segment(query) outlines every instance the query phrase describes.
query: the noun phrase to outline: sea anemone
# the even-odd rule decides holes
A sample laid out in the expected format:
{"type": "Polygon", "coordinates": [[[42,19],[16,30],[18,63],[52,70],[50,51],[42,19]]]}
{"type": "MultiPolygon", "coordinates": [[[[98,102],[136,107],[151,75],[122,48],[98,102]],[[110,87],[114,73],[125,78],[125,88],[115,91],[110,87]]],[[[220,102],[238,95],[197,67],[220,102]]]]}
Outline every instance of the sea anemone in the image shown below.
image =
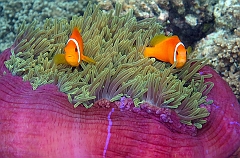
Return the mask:
{"type": "Polygon", "coordinates": [[[239,105],[230,93],[226,94],[222,92],[221,98],[212,95],[222,86],[227,87],[226,91],[230,91],[226,84],[211,69],[204,67],[206,60],[191,59],[180,69],[175,69],[175,65],[169,65],[153,59],[143,58],[142,49],[153,36],[160,33],[161,27],[152,19],[137,21],[130,12],[125,15],[120,15],[120,5],[116,5],[116,10],[106,14],[99,10],[97,6],[93,7],[89,5],[82,17],[73,17],[69,24],[66,20],[55,20],[47,19],[43,28],[35,28],[35,23],[28,25],[23,24],[19,29],[19,34],[11,47],[1,54],[1,76],[0,80],[1,88],[1,105],[0,110],[3,114],[0,119],[2,125],[0,132],[3,141],[1,145],[5,147],[0,149],[0,153],[6,157],[16,156],[59,157],[79,156],[86,157],[111,157],[115,156],[126,157],[152,157],[156,155],[160,157],[215,157],[231,155],[240,146],[239,105]],[[65,65],[54,65],[52,59],[54,54],[63,53],[63,48],[71,31],[74,26],[81,28],[85,45],[84,54],[93,58],[97,61],[96,65],[81,63],[81,67],[74,70],[69,66],[65,65]],[[57,151],[63,151],[65,146],[67,150],[63,155],[57,151]],[[231,99],[227,102],[220,100],[227,97],[231,99]],[[9,141],[12,136],[14,141],[9,141]],[[213,83],[217,85],[213,89],[213,83]]]}
{"type": "Polygon", "coordinates": [[[208,104],[212,101],[206,101],[206,96],[214,85],[210,82],[204,82],[204,79],[212,76],[210,75],[199,75],[198,70],[205,65],[204,60],[190,60],[183,68],[178,70],[174,69],[175,65],[171,66],[164,63],[143,57],[142,49],[154,35],[159,33],[163,29],[152,19],[137,21],[132,12],[120,17],[120,11],[121,5],[117,5],[114,13],[105,14],[100,11],[97,6],[92,8],[89,4],[87,11],[83,16],[73,18],[68,24],[66,20],[55,20],[47,19],[42,29],[39,28],[35,29],[35,22],[27,26],[24,23],[19,29],[19,33],[11,49],[11,53],[10,60],[5,62],[6,67],[15,75],[22,76],[25,82],[29,80],[34,90],[42,85],[50,83],[56,84],[60,91],[66,93],[69,101],[76,107],[81,104],[89,109],[97,100],[106,99],[112,101],[120,100],[121,97],[129,97],[133,99],[136,107],[141,103],[148,103],[160,109],[166,108],[172,109],[176,112],[182,123],[200,128],[206,121],[205,117],[209,115],[208,109],[199,106],[208,104]],[[52,60],[54,54],[62,53],[64,47],[71,30],[76,26],[81,29],[85,46],[84,54],[93,58],[97,61],[96,65],[81,63],[81,69],[75,69],[73,72],[71,67],[67,65],[62,65],[58,66],[54,65],[52,60]]]}

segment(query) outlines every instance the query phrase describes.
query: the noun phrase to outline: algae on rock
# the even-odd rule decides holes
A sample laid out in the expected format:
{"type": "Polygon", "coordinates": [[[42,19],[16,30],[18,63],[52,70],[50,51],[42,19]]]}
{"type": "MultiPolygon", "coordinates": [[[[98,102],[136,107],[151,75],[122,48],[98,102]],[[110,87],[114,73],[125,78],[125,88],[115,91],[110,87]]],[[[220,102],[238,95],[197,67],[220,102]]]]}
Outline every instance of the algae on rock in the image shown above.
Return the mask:
{"type": "Polygon", "coordinates": [[[209,78],[209,75],[199,75],[198,70],[207,63],[202,60],[189,60],[183,68],[179,69],[174,69],[175,65],[170,66],[167,64],[154,59],[144,58],[143,53],[143,49],[154,35],[161,33],[162,27],[154,21],[156,19],[145,19],[141,21],[137,21],[132,11],[125,15],[120,15],[121,11],[121,5],[117,4],[115,11],[106,14],[99,10],[98,6],[93,7],[89,4],[84,15],[79,17],[74,16],[69,24],[66,19],[58,20],[47,19],[43,28],[35,28],[35,22],[29,25],[23,24],[19,29],[19,33],[11,49],[12,54],[9,60],[5,62],[6,67],[15,75],[22,76],[25,81],[30,81],[34,89],[44,84],[52,83],[58,86],[59,90],[67,94],[69,101],[76,107],[81,104],[88,108],[92,106],[94,102],[104,98],[113,101],[118,99],[123,96],[131,97],[138,107],[138,102],[147,102],[155,106],[170,108],[176,111],[184,124],[194,124],[197,128],[201,128],[201,125],[206,122],[204,118],[210,114],[206,109],[199,106],[202,104],[208,104],[205,97],[212,87],[212,83],[204,82],[204,78],[209,78]],[[84,54],[91,57],[96,61],[95,65],[88,64],[83,62],[80,64],[80,68],[74,70],[68,65],[55,65],[52,60],[54,55],[60,53],[64,53],[63,49],[71,31],[76,26],[79,28],[83,37],[84,45],[84,54]]]}

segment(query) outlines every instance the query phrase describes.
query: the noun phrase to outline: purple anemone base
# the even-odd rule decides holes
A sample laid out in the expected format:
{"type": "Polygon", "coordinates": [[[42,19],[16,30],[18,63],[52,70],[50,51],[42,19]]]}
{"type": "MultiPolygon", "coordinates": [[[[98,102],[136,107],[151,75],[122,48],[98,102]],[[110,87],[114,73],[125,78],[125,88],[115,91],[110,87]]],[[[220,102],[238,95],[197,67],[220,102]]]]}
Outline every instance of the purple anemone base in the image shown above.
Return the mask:
{"type": "MultiPolygon", "coordinates": [[[[33,91],[29,82],[24,82],[21,77],[12,75],[6,68],[4,62],[10,57],[10,49],[6,49],[0,56],[0,157],[36,157],[80,157],[84,158],[93,157],[111,157],[154,158],[158,157],[165,158],[173,157],[196,158],[223,158],[233,156],[240,156],[237,151],[240,147],[240,106],[236,98],[228,85],[214,70],[207,66],[201,69],[202,74],[212,73],[213,77],[205,80],[216,84],[208,95],[208,99],[214,100],[213,104],[208,107],[211,113],[202,129],[195,131],[196,133],[192,135],[187,132],[183,132],[171,129],[171,126],[164,123],[164,120],[170,121],[163,114],[148,108],[135,108],[132,103],[132,99],[126,99],[121,102],[110,102],[104,99],[96,102],[92,108],[87,109],[82,106],[75,108],[68,102],[67,95],[59,91],[57,87],[51,84],[43,85],[33,91]]],[[[187,131],[191,131],[191,129],[182,128],[187,131]]],[[[170,114],[174,119],[174,114],[170,114]]]]}

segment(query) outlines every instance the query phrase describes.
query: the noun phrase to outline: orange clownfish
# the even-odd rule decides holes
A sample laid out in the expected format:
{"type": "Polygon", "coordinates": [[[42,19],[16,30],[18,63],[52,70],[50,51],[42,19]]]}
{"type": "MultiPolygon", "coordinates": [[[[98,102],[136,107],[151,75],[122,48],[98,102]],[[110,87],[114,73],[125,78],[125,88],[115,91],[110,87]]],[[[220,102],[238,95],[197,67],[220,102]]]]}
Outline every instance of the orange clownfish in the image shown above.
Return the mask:
{"type": "Polygon", "coordinates": [[[187,55],[191,49],[191,47],[187,47],[189,48],[186,50],[184,45],[176,35],[175,36],[171,36],[157,35],[150,41],[149,47],[146,47],[144,51],[144,57],[153,57],[157,59],[162,61],[171,63],[172,64],[176,61],[177,63],[176,68],[180,68],[186,63],[187,55]]]}
{"type": "Polygon", "coordinates": [[[84,49],[82,36],[81,36],[79,31],[77,27],[76,26],[73,30],[71,35],[64,49],[65,50],[65,54],[57,54],[55,55],[53,60],[55,64],[68,64],[74,67],[78,67],[82,60],[87,62],[95,64],[96,62],[91,58],[83,55],[83,51],[84,49]]]}

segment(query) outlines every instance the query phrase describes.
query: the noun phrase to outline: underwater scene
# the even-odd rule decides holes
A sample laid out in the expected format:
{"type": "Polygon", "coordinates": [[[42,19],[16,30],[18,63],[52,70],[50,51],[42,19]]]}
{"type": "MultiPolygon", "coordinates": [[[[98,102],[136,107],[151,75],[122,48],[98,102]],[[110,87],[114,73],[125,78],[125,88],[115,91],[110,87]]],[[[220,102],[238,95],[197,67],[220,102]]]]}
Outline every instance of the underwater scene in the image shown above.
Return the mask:
{"type": "Polygon", "coordinates": [[[0,0],[0,7],[1,20],[0,33],[0,158],[7,158],[30,157],[43,158],[48,157],[107,158],[240,158],[240,21],[240,5],[239,0],[106,0],[73,0],[69,1],[59,0],[26,0],[12,1],[0,0]]]}

